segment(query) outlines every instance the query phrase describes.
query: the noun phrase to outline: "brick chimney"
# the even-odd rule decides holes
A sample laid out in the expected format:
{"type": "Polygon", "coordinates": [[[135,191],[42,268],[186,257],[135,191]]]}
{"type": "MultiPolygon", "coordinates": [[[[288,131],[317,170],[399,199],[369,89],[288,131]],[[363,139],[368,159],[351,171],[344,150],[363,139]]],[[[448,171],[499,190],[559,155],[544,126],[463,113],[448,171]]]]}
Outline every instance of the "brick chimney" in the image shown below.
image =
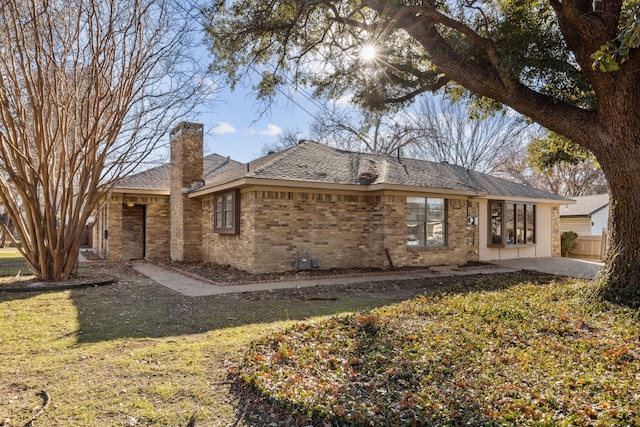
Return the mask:
{"type": "Polygon", "coordinates": [[[203,170],[203,124],[181,122],[170,133],[170,222],[171,260],[180,261],[200,260],[202,256],[202,225],[201,220],[202,214],[201,201],[187,198],[190,190],[204,183],[203,170]]]}

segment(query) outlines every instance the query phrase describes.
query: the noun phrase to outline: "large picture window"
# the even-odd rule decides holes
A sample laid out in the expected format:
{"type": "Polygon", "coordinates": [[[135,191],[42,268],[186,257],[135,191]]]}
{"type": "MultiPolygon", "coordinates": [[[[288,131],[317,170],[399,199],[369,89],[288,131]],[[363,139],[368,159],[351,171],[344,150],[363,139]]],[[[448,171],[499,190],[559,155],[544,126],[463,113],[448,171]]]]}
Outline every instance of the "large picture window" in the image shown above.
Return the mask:
{"type": "Polygon", "coordinates": [[[447,216],[446,207],[446,199],[434,198],[407,197],[407,246],[438,247],[445,246],[447,233],[446,226],[446,220],[447,216]]]}
{"type": "Polygon", "coordinates": [[[214,230],[216,233],[231,234],[237,234],[239,229],[239,197],[237,191],[232,191],[223,193],[214,196],[214,230]]]}
{"type": "Polygon", "coordinates": [[[535,205],[531,204],[514,202],[494,201],[489,201],[489,230],[490,236],[488,245],[499,246],[535,244],[535,205]]]}

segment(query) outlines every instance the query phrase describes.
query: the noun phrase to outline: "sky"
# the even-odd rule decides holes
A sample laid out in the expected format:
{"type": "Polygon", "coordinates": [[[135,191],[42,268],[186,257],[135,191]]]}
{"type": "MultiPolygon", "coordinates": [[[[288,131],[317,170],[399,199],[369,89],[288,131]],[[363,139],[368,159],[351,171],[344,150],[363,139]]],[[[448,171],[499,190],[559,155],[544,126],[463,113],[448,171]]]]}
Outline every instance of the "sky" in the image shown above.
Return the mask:
{"type": "Polygon", "coordinates": [[[303,93],[291,93],[290,99],[283,95],[278,96],[268,112],[261,113],[264,107],[256,101],[255,96],[250,90],[239,88],[232,92],[227,88],[222,88],[211,111],[203,111],[193,120],[204,125],[204,155],[215,153],[244,163],[262,156],[261,152],[264,144],[273,144],[284,131],[291,130],[298,130],[302,132],[302,137],[308,137],[308,127],[317,108],[303,93]]]}
{"type": "MultiPolygon", "coordinates": [[[[311,100],[310,93],[289,88],[286,92],[280,92],[268,112],[264,112],[264,107],[256,99],[256,94],[239,83],[234,91],[222,85],[218,89],[212,108],[207,107],[184,120],[204,124],[204,155],[215,153],[245,163],[262,156],[263,145],[276,143],[280,135],[288,130],[300,131],[302,138],[309,137],[308,129],[314,114],[319,110],[320,102],[311,100]]],[[[212,59],[204,42],[193,45],[193,54],[199,63],[208,64],[212,59]]],[[[201,34],[195,37],[205,39],[203,30],[199,29],[201,34]]],[[[162,155],[168,156],[168,152],[162,155]]]]}

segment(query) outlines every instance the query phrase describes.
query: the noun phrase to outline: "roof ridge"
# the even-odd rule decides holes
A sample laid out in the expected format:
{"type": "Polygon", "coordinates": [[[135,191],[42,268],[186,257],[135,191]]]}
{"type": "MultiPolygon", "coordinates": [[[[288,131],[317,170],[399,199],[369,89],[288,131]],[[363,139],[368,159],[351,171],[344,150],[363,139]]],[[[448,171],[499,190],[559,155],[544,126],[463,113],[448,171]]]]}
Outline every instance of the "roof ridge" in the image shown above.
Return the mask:
{"type": "MultiPolygon", "coordinates": [[[[469,172],[477,173],[477,172],[459,165],[452,164],[427,160],[423,159],[413,159],[404,157],[400,157],[398,160],[402,165],[402,160],[407,160],[420,163],[427,165],[434,165],[451,169],[457,168],[458,169],[464,169],[468,177],[469,172]]],[[[442,176],[438,174],[432,172],[425,168],[424,173],[432,177],[440,178],[440,179],[464,186],[478,192],[484,192],[484,190],[473,185],[468,182],[462,182],[462,180],[454,179],[446,176],[442,176]]],[[[454,173],[455,177],[459,174],[454,173]]]]}
{"type": "Polygon", "coordinates": [[[307,143],[311,143],[315,144],[319,146],[323,146],[325,145],[314,141],[308,140],[301,140],[298,144],[270,154],[254,160],[247,163],[249,173],[247,175],[251,174],[255,174],[259,173],[263,171],[282,160],[289,155],[298,151],[302,149],[307,143]],[[251,168],[251,164],[258,163],[258,166],[254,169],[251,168]],[[269,157],[273,157],[270,160],[269,157]],[[261,161],[265,161],[262,164],[261,161]]]}

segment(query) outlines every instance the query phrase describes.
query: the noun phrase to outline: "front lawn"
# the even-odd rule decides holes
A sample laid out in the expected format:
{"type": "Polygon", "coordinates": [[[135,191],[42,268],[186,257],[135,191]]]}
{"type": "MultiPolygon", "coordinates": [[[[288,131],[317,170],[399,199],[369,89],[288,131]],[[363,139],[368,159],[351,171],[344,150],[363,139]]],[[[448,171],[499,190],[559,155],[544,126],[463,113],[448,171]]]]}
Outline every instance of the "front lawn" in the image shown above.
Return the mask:
{"type": "Polygon", "coordinates": [[[184,297],[161,286],[121,264],[103,264],[103,272],[121,277],[117,285],[40,293],[0,293],[0,425],[23,426],[37,413],[33,426],[186,426],[193,417],[197,426],[355,425],[469,424],[482,425],[636,425],[640,397],[638,344],[640,332],[634,311],[609,306],[593,308],[580,297],[585,282],[570,280],[553,282],[550,276],[519,274],[404,281],[318,287],[195,298],[184,297]],[[250,393],[236,382],[239,376],[252,384],[250,393]],[[51,401],[40,413],[46,395],[51,401]],[[265,399],[256,399],[254,386],[265,399]],[[315,419],[301,424],[309,415],[315,419]]]}
{"type": "Polygon", "coordinates": [[[368,285],[297,289],[195,298],[184,297],[131,270],[124,264],[93,263],[80,267],[121,277],[117,284],[93,288],[33,293],[0,293],[0,426],[23,426],[43,407],[45,395],[51,401],[33,423],[35,427],[73,426],[186,426],[193,416],[197,426],[255,426],[236,411],[238,397],[231,392],[227,373],[251,341],[300,322],[377,307],[405,299],[433,286],[429,283],[411,285],[383,283],[368,285]]]}
{"type": "Polygon", "coordinates": [[[466,285],[475,291],[424,296],[368,312],[336,317],[317,323],[302,323],[253,343],[235,374],[266,400],[317,425],[360,426],[465,425],[533,425],[537,426],[640,425],[640,328],[636,311],[612,306],[595,306],[585,300],[589,283],[569,279],[552,283],[516,282],[513,276],[490,276],[466,285]]]}
{"type": "Polygon", "coordinates": [[[0,248],[0,281],[4,277],[10,276],[13,277],[20,275],[25,276],[29,276],[32,274],[27,264],[16,248],[0,248]]]}

